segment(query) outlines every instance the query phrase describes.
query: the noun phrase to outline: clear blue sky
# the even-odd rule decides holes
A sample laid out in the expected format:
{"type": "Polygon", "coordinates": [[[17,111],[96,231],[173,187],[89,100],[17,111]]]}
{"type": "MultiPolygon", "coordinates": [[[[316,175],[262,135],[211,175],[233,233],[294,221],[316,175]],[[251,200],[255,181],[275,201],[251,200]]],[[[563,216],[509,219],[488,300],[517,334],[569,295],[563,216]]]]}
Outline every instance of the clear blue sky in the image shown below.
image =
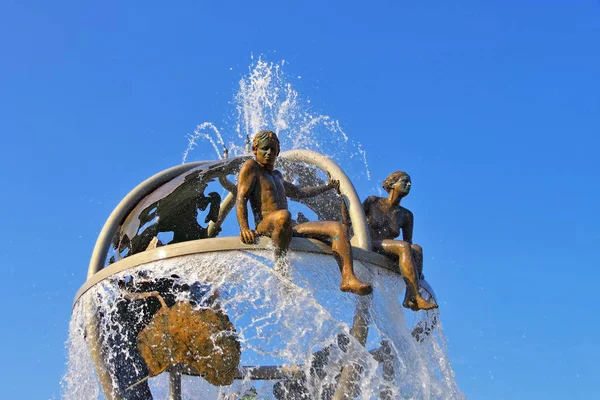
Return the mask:
{"type": "Polygon", "coordinates": [[[374,185],[393,170],[402,169],[412,174],[414,189],[404,203],[416,216],[415,241],[425,247],[425,273],[438,294],[451,360],[460,387],[471,399],[599,399],[600,319],[595,293],[600,276],[598,216],[600,127],[600,2],[589,0],[418,1],[324,2],[207,1],[153,2],[41,2],[5,0],[0,4],[0,168],[2,175],[0,262],[4,282],[0,298],[5,311],[0,332],[2,399],[58,399],[66,360],[64,347],[73,296],[83,281],[95,238],[111,210],[130,189],[156,172],[179,163],[187,142],[184,136],[202,121],[223,121],[240,77],[247,72],[251,53],[275,62],[285,59],[289,76],[303,76],[296,86],[316,110],[338,119],[346,132],[366,149],[374,185]]]}

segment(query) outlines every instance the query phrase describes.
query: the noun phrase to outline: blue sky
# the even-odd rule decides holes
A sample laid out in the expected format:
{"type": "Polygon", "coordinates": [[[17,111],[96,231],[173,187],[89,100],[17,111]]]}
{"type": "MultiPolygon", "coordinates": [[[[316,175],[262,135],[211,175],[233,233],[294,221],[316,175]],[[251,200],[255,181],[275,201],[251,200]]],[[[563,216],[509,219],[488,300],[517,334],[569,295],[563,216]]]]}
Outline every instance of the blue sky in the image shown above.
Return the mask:
{"type": "Polygon", "coordinates": [[[231,100],[254,55],[275,62],[286,60],[286,74],[303,77],[293,84],[314,109],[338,119],[346,132],[366,150],[373,180],[358,186],[362,198],[390,172],[399,168],[412,174],[414,189],[403,204],[416,214],[415,241],[424,247],[426,275],[438,294],[451,360],[460,387],[471,399],[600,399],[597,375],[600,355],[599,314],[594,293],[599,273],[598,158],[600,126],[600,3],[596,1],[521,1],[383,2],[192,2],[39,2],[6,0],[0,6],[0,155],[3,187],[0,260],[4,281],[1,297],[5,315],[0,332],[2,398],[44,399],[61,397],[59,381],[65,370],[65,343],[73,296],[83,281],[94,241],[110,211],[131,188],[156,172],[180,163],[187,135],[202,121],[221,122],[231,117],[231,100]]]}

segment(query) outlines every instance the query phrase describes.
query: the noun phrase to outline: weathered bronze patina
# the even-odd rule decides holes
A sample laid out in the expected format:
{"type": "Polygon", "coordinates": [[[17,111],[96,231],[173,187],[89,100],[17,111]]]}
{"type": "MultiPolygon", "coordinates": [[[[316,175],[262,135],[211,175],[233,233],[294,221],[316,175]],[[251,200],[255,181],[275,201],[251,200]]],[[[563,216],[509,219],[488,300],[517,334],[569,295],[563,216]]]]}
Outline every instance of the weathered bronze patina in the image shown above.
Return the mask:
{"type": "Polygon", "coordinates": [[[189,302],[177,302],[174,306],[169,308],[159,296],[162,307],[153,317],[151,321],[138,335],[138,349],[145,361],[149,371],[149,376],[156,376],[172,365],[185,364],[194,368],[205,380],[214,385],[230,385],[234,380],[241,355],[240,345],[236,335],[235,328],[228,318],[223,312],[209,308],[194,309],[189,302]]]}
{"type": "Polygon", "coordinates": [[[119,383],[119,387],[126,399],[145,400],[153,399],[146,379],[160,374],[167,369],[175,369],[184,368],[201,376],[213,385],[228,385],[232,383],[236,375],[241,356],[241,346],[234,326],[218,304],[218,292],[211,292],[210,286],[197,282],[191,284],[180,282],[178,275],[154,278],[150,271],[140,271],[134,276],[128,276],[117,281],[122,294],[117,303],[116,312],[112,314],[111,322],[123,327],[120,333],[107,340],[122,350],[116,353],[114,379],[119,383]],[[186,295],[187,301],[178,300],[178,295],[186,295]]]}
{"type": "Polygon", "coordinates": [[[423,261],[423,251],[421,246],[412,243],[414,219],[412,212],[400,205],[401,200],[409,194],[412,182],[410,177],[406,172],[396,171],[388,176],[384,181],[382,186],[390,195],[386,198],[370,196],[362,203],[365,213],[372,241],[373,250],[387,256],[398,260],[400,269],[406,285],[406,291],[403,303],[404,307],[414,310],[438,308],[437,304],[425,300],[419,293],[419,281],[422,277],[423,261]],[[392,240],[398,237],[402,233],[402,240],[392,240]]]}
{"type": "Polygon", "coordinates": [[[306,222],[293,226],[291,215],[288,209],[287,197],[294,199],[316,196],[331,189],[339,190],[339,182],[331,179],[326,185],[311,187],[299,187],[285,180],[280,171],[274,169],[275,162],[280,151],[279,140],[274,132],[265,130],[257,133],[253,140],[252,148],[255,158],[245,161],[238,176],[237,217],[240,228],[240,238],[243,243],[250,244],[255,243],[257,235],[270,236],[275,247],[275,253],[277,260],[286,255],[292,235],[313,238],[326,238],[331,240],[333,253],[339,266],[342,277],[340,289],[345,292],[350,292],[360,295],[366,295],[372,291],[371,286],[358,280],[354,274],[351,248],[346,228],[341,222],[329,221],[306,222]],[[247,204],[249,200],[256,224],[256,230],[249,228],[247,204]]]}

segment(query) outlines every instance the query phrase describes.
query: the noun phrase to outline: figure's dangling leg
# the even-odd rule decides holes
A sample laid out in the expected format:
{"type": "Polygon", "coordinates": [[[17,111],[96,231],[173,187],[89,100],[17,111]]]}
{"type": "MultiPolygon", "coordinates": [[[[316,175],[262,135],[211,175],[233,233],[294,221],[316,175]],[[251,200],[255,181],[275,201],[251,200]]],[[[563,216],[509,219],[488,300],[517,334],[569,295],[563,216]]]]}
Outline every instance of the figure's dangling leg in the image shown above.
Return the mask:
{"type": "Polygon", "coordinates": [[[417,275],[418,280],[421,281],[420,280],[424,279],[423,270],[423,250],[421,246],[416,244],[411,244],[412,254],[417,275]]]}
{"type": "MultiPolygon", "coordinates": [[[[423,250],[421,246],[416,244],[411,244],[411,253],[414,262],[416,273],[417,282],[421,282],[420,281],[424,279],[423,268],[423,250]]],[[[425,301],[418,304],[419,309],[430,309],[425,307],[429,304],[435,304],[430,301],[424,300],[419,291],[418,293],[419,295],[417,299],[421,298],[425,301]]],[[[432,308],[436,308],[439,306],[437,305],[432,308]]],[[[417,288],[419,284],[417,283],[417,288]]]]}
{"type": "Polygon", "coordinates": [[[406,289],[405,298],[403,302],[403,306],[412,310],[417,311],[423,309],[425,310],[439,307],[438,305],[432,302],[426,300],[419,294],[418,285],[417,271],[415,267],[415,263],[411,253],[411,247],[406,241],[384,240],[382,244],[383,249],[386,251],[396,255],[399,257],[399,267],[406,285],[406,289]]]}
{"type": "Polygon", "coordinates": [[[349,240],[346,226],[341,224],[337,223],[335,228],[335,232],[331,238],[332,242],[332,250],[341,272],[342,277],[342,281],[340,286],[340,290],[346,292],[351,292],[360,295],[365,295],[372,292],[372,286],[361,282],[355,275],[353,267],[353,262],[351,246],[349,240]]]}
{"type": "Polygon", "coordinates": [[[351,292],[358,295],[366,295],[372,292],[371,285],[363,283],[355,276],[353,266],[352,251],[347,232],[346,226],[338,222],[330,221],[324,222],[309,222],[298,225],[293,228],[295,232],[299,233],[301,236],[318,238],[326,236],[331,240],[333,256],[336,260],[342,276],[342,281],[340,286],[340,290],[346,292],[351,292]]]}

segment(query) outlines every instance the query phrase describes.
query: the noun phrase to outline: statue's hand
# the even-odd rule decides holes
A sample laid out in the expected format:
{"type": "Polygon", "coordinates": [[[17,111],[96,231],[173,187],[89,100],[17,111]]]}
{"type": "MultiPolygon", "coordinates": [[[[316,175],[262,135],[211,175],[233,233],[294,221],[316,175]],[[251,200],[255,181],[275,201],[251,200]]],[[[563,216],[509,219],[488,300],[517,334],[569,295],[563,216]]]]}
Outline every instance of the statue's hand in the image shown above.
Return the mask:
{"type": "Polygon", "coordinates": [[[250,229],[242,229],[240,233],[240,239],[243,243],[248,244],[255,244],[256,242],[256,235],[254,231],[250,229]]]}
{"type": "Polygon", "coordinates": [[[340,183],[339,180],[333,179],[328,175],[329,179],[327,185],[330,189],[331,188],[335,189],[338,194],[341,195],[340,187],[340,183]]]}

